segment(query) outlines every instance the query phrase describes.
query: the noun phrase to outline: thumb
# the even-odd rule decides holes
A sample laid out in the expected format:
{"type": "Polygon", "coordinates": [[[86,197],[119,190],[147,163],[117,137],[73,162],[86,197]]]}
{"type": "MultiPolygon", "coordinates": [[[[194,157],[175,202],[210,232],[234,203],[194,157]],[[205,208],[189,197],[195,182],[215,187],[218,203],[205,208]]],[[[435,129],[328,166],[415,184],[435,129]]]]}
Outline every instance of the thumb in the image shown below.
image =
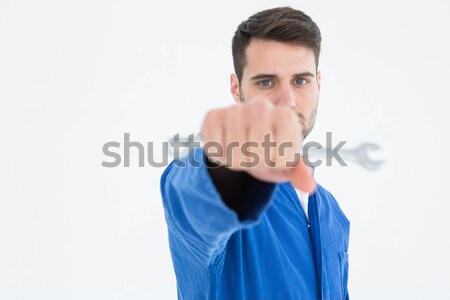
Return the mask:
{"type": "Polygon", "coordinates": [[[290,175],[291,181],[294,187],[310,194],[314,193],[316,188],[316,184],[313,178],[312,173],[309,167],[307,167],[303,162],[301,158],[299,162],[291,171],[290,175]]]}

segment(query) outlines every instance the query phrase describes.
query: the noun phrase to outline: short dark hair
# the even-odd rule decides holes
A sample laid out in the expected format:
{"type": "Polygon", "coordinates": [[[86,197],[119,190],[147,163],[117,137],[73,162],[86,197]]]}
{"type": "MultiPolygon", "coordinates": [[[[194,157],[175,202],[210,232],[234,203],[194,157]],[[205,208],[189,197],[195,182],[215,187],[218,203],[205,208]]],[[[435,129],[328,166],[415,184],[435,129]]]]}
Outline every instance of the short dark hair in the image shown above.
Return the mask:
{"type": "Polygon", "coordinates": [[[307,15],[303,12],[289,7],[280,7],[261,11],[251,16],[240,24],[237,29],[232,40],[232,51],[234,68],[240,83],[242,76],[244,67],[246,63],[245,51],[252,38],[276,41],[305,46],[312,48],[315,56],[316,70],[318,66],[322,39],[320,30],[314,21],[307,15]]]}

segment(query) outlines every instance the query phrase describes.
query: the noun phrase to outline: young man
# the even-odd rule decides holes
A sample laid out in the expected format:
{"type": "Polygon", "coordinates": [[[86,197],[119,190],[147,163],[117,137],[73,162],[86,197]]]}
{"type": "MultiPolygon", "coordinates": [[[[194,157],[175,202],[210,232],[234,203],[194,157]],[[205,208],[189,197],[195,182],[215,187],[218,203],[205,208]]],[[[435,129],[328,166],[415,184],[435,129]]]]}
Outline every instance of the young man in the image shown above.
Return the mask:
{"type": "Polygon", "coordinates": [[[320,74],[318,70],[321,36],[318,26],[303,12],[286,7],[259,12],[240,24],[235,33],[232,46],[235,72],[231,77],[231,92],[236,103],[230,107],[210,111],[205,118],[201,131],[205,143],[217,145],[224,149],[232,143],[240,145],[250,142],[262,144],[269,132],[273,147],[253,146],[251,155],[237,146],[218,154],[217,147],[198,147],[186,158],[182,159],[183,165],[174,161],[167,168],[161,177],[161,190],[169,234],[169,242],[176,276],[179,299],[266,299],[270,300],[307,299],[348,299],[347,287],[349,222],[331,194],[317,183],[313,190],[308,182],[312,178],[308,168],[300,162],[295,168],[287,163],[294,161],[302,140],[307,136],[314,126],[320,86],[320,74]],[[292,146],[280,151],[282,142],[290,142],[292,146]],[[203,163],[193,165],[192,160],[203,163]]]}

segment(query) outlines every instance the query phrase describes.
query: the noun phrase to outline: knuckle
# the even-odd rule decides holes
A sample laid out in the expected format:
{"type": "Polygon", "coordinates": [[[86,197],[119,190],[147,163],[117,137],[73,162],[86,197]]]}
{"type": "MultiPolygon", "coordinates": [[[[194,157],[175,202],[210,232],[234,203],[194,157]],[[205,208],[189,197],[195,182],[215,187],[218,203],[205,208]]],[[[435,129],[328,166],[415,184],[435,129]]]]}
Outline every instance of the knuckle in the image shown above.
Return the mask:
{"type": "Polygon", "coordinates": [[[263,100],[258,101],[253,102],[254,104],[254,108],[258,114],[265,115],[267,115],[272,109],[273,111],[273,104],[269,101],[263,100]]]}
{"type": "Polygon", "coordinates": [[[297,117],[294,112],[288,109],[284,108],[276,108],[273,113],[273,117],[278,121],[276,122],[282,122],[283,124],[287,124],[295,122],[297,122],[297,117]]]}
{"type": "Polygon", "coordinates": [[[220,114],[221,116],[221,112],[218,110],[210,110],[206,115],[203,122],[201,129],[203,136],[205,137],[209,135],[209,133],[213,131],[215,127],[217,127],[218,122],[217,121],[221,119],[220,114]]]}
{"type": "Polygon", "coordinates": [[[234,119],[238,119],[241,113],[242,109],[242,107],[238,105],[234,105],[230,107],[227,112],[227,116],[234,119]]]}
{"type": "Polygon", "coordinates": [[[293,113],[284,111],[273,115],[273,122],[275,123],[274,126],[278,128],[293,128],[297,127],[298,121],[296,117],[293,113]]]}
{"type": "Polygon", "coordinates": [[[237,108],[231,107],[228,110],[227,108],[226,114],[224,117],[224,130],[226,131],[227,135],[233,135],[235,130],[236,125],[235,125],[239,119],[239,111],[237,108]]]}
{"type": "Polygon", "coordinates": [[[209,124],[213,123],[213,121],[218,119],[219,115],[219,111],[217,110],[211,110],[207,112],[206,117],[205,115],[204,123],[209,124]]]}

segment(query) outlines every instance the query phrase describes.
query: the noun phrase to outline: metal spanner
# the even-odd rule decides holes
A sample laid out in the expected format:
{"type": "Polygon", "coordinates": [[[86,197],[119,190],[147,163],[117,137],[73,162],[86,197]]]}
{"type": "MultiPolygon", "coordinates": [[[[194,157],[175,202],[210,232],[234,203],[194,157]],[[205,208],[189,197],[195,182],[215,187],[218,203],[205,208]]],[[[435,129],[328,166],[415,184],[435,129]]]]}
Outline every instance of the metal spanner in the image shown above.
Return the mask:
{"type": "MultiPolygon", "coordinates": [[[[349,149],[345,148],[340,149],[337,153],[342,159],[347,166],[347,161],[350,161],[358,164],[370,171],[374,171],[379,170],[384,161],[380,160],[374,160],[370,158],[368,154],[370,151],[379,150],[381,147],[377,144],[373,143],[365,142],[354,148],[349,149]]],[[[312,162],[311,157],[315,157],[319,156],[321,158],[326,157],[327,153],[331,152],[333,150],[324,148],[320,149],[314,148],[310,148],[307,154],[308,161],[312,162]]]]}

